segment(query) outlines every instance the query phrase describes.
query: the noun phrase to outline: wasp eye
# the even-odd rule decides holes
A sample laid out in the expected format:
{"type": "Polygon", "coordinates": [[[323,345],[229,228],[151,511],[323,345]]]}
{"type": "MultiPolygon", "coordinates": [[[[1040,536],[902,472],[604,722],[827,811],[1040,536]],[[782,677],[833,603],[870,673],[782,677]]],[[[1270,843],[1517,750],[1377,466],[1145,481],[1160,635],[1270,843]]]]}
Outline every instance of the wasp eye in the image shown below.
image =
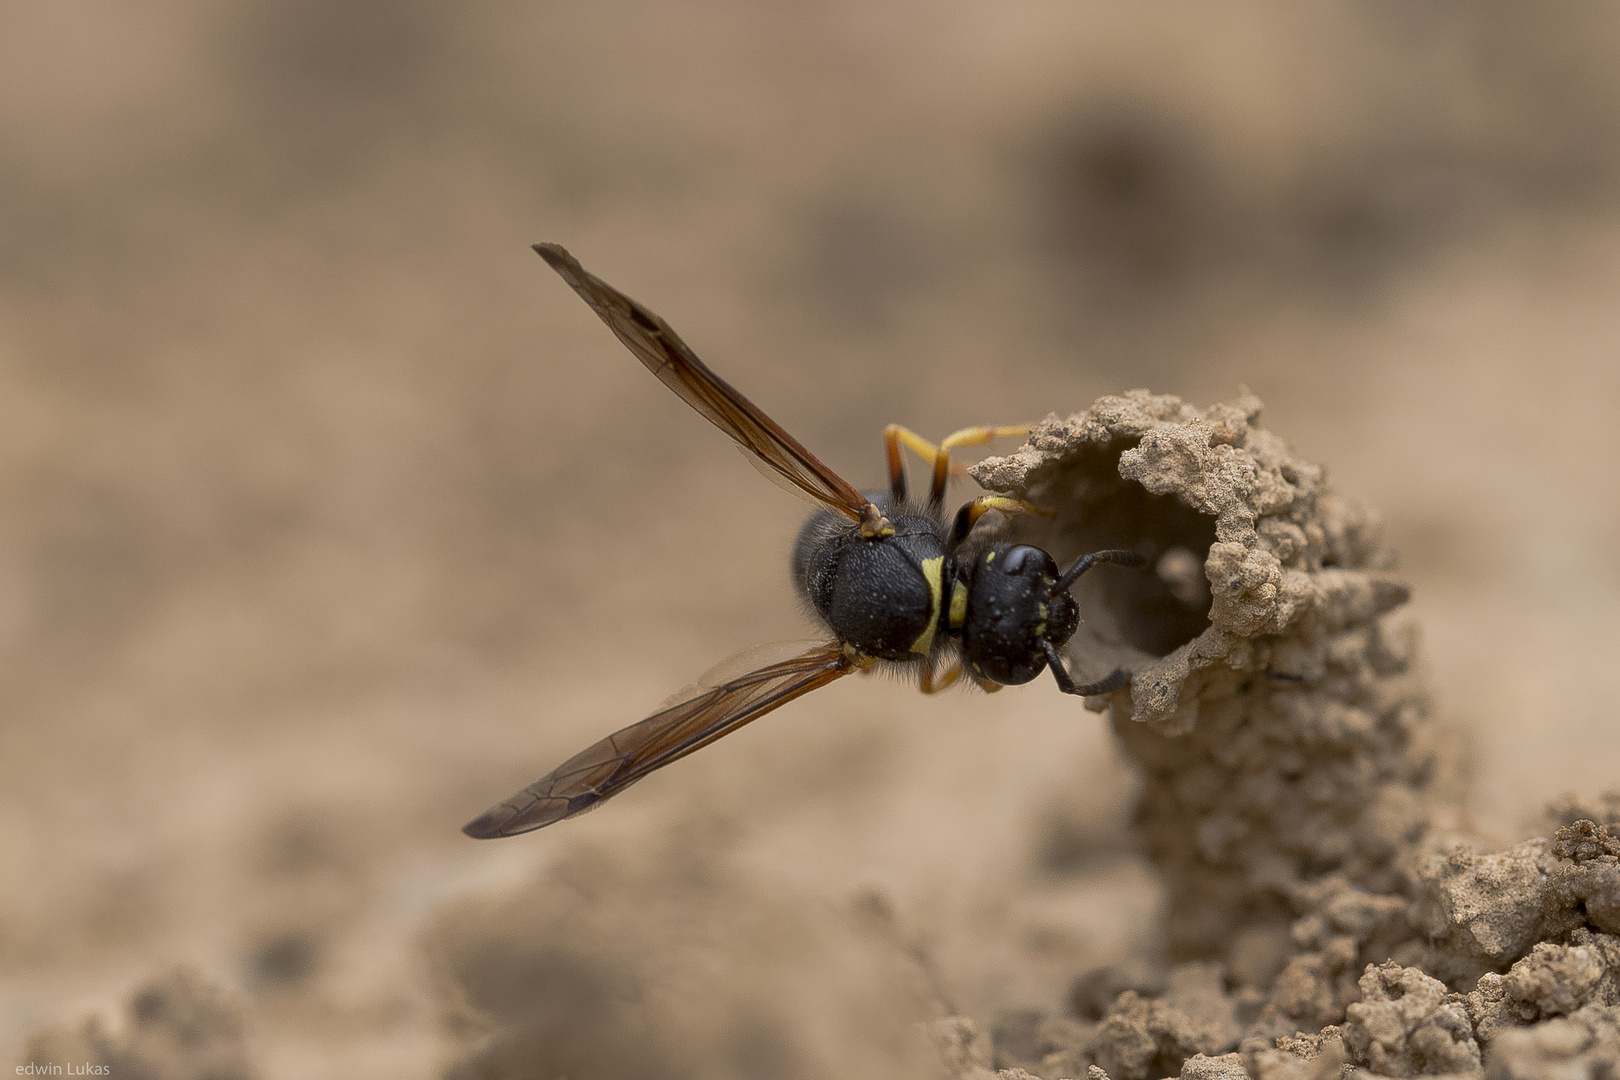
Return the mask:
{"type": "Polygon", "coordinates": [[[1030,566],[1032,556],[1040,554],[1036,549],[1025,546],[1016,546],[1004,552],[1001,572],[1008,576],[1023,576],[1030,566]]]}

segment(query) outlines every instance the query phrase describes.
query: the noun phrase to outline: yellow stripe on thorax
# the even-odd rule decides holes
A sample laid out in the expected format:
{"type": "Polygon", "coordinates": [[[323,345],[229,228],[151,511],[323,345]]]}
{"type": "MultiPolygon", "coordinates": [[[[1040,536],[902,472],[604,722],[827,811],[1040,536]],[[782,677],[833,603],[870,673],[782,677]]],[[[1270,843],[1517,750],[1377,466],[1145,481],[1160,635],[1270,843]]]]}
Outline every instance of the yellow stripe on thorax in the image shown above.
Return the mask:
{"type": "Polygon", "coordinates": [[[968,590],[965,584],[960,580],[956,580],[953,584],[953,590],[949,612],[949,625],[952,630],[960,629],[965,620],[968,597],[968,590]]]}
{"type": "Polygon", "coordinates": [[[942,573],[944,555],[920,561],[920,567],[930,589],[930,602],[928,620],[926,628],[910,646],[910,652],[925,655],[930,652],[936,632],[942,597],[942,573]]]}

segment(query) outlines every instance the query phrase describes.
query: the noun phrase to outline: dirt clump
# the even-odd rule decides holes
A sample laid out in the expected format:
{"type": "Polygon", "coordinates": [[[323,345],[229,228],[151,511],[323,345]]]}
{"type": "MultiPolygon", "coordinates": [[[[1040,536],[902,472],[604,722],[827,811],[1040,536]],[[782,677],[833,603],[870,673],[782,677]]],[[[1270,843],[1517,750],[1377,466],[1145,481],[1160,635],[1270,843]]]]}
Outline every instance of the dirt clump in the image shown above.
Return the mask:
{"type": "Polygon", "coordinates": [[[1046,547],[1061,563],[1098,548],[1131,547],[1150,558],[1150,573],[1084,582],[1074,662],[1086,678],[1117,663],[1133,672],[1130,688],[1087,704],[1104,711],[1143,781],[1133,828],[1168,890],[1160,955],[1141,958],[1148,975],[1100,969],[1077,980],[1068,1016],[1025,1015],[995,1041],[994,1064],[1047,1077],[1111,1076],[1112,1080],[1231,1076],[1306,1080],[1356,1068],[1380,1076],[1608,1076],[1620,1044],[1620,841],[1609,831],[1620,805],[1610,796],[1595,810],[1568,799],[1553,810],[1555,833],[1494,852],[1467,831],[1455,743],[1435,720],[1416,627],[1400,611],[1408,596],[1373,509],[1332,491],[1320,466],[1302,460],[1259,422],[1261,403],[1251,395],[1205,409],[1140,389],[1036,426],[1023,450],[972,469],[982,485],[1057,511],[1051,519],[1025,515],[1004,526],[1012,538],[1046,547]]]}

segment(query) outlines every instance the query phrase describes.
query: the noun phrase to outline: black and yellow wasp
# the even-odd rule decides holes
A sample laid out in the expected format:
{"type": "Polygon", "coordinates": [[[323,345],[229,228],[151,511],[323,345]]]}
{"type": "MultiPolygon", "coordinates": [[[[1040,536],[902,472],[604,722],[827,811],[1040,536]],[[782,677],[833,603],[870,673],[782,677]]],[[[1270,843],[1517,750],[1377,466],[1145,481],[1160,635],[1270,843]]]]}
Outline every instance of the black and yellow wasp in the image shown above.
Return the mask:
{"type": "Polygon", "coordinates": [[[953,448],[1026,433],[1026,427],[979,427],[956,432],[936,446],[895,424],[884,430],[891,490],[867,495],[856,490],[697,358],[663,319],[588,272],[561,245],[541,243],[534,248],[662,382],[732,438],[767,470],[821,505],[800,531],[791,559],[794,584],[833,640],[783,660],[706,687],[591,746],[463,828],[475,839],[515,835],[572,817],[617,794],[638,780],[788,702],[850,673],[882,664],[914,668],[925,693],[945,688],[964,674],[988,691],[1027,682],[1049,668],[1063,693],[1094,696],[1123,688],[1129,679],[1121,669],[1095,683],[1075,684],[1059,653],[1079,626],[1079,609],[1068,589],[1089,567],[1106,562],[1140,568],[1146,560],[1132,551],[1112,550],[1086,555],[1062,572],[1044,549],[1016,543],[974,544],[974,522],[991,509],[1013,514],[1036,509],[1018,500],[989,494],[971,500],[947,521],[943,507],[953,448]],[[908,500],[902,446],[933,462],[932,484],[926,503],[908,500]]]}

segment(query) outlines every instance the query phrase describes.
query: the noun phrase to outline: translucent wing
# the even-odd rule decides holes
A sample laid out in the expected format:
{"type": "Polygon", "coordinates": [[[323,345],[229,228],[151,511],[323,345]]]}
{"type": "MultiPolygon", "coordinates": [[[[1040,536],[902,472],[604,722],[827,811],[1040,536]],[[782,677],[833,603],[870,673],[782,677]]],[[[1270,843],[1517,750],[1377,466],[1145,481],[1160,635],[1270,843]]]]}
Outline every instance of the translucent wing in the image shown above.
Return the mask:
{"type": "Polygon", "coordinates": [[[821,503],[858,521],[867,515],[868,501],[735,389],[705,366],[664,320],[589,272],[560,244],[534,244],[534,249],[595,311],[614,333],[659,379],[771,469],[821,503]]]}
{"type": "Polygon", "coordinates": [[[552,772],[465,826],[462,832],[479,839],[516,835],[577,815],[621,791],[649,773],[695,751],[772,710],[855,669],[840,643],[832,642],[737,677],[664,708],[648,718],[607,737],[567,761],[552,772]]]}

